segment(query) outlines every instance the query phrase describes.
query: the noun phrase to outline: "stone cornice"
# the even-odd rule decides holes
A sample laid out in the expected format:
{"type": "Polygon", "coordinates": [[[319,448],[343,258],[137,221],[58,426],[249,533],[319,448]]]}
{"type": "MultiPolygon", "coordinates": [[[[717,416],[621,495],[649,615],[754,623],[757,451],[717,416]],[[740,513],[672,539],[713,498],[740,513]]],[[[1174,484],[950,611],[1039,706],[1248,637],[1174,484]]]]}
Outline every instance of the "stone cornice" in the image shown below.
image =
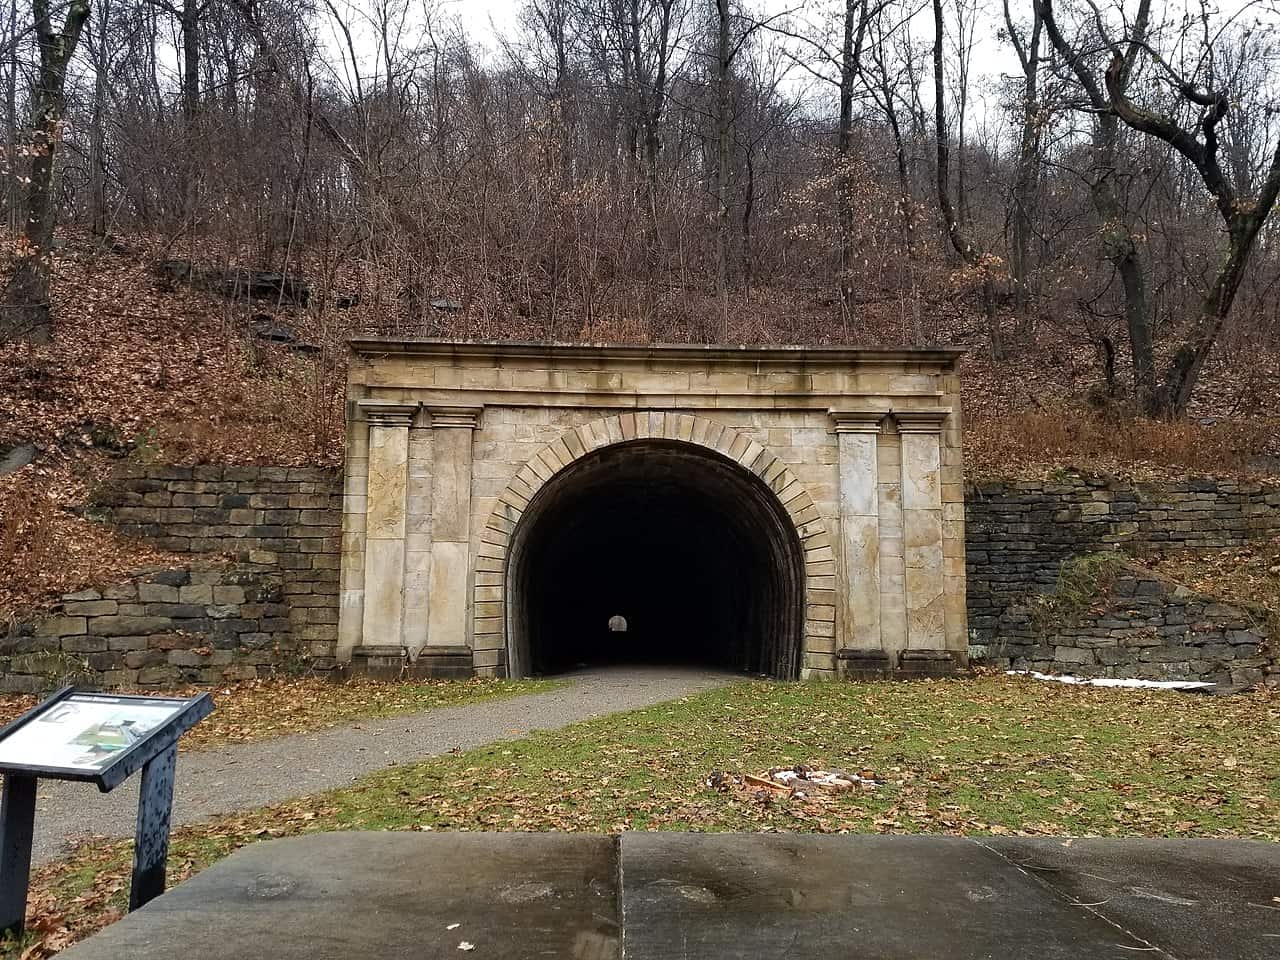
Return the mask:
{"type": "Polygon", "coordinates": [[[409,428],[421,405],[417,402],[402,402],[368,398],[356,400],[356,406],[364,415],[366,420],[373,426],[400,427],[409,428]]]}
{"type": "Polygon", "coordinates": [[[358,337],[348,341],[352,351],[362,357],[406,356],[456,359],[469,358],[489,362],[503,359],[542,360],[557,363],[578,360],[650,360],[683,361],[701,364],[755,362],[766,364],[800,365],[809,364],[842,364],[895,365],[914,362],[939,364],[950,368],[966,351],[955,348],[879,350],[842,347],[790,345],[766,347],[706,344],[579,344],[529,341],[489,341],[358,337]]]}
{"type": "Polygon", "coordinates": [[[476,429],[483,406],[455,405],[427,405],[426,409],[430,418],[430,427],[435,428],[463,428],[476,429]]]}
{"type": "Polygon", "coordinates": [[[939,407],[927,409],[893,410],[893,416],[897,424],[899,433],[939,433],[945,421],[951,414],[951,407],[939,407]]]}
{"type": "Polygon", "coordinates": [[[840,410],[834,408],[828,411],[833,424],[832,432],[837,434],[846,433],[877,434],[881,432],[884,419],[888,414],[888,410],[840,410]]]}

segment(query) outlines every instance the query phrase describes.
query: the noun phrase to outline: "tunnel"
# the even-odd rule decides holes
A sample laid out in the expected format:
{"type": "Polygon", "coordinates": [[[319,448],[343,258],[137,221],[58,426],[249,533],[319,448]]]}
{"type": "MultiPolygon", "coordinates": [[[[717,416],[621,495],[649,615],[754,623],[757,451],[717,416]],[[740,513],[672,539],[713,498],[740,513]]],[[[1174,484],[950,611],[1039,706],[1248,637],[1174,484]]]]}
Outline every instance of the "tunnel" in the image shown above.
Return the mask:
{"type": "Polygon", "coordinates": [[[690,664],[790,679],[798,676],[803,630],[803,554],[794,527],[774,494],[756,475],[712,450],[677,441],[637,440],[594,451],[553,476],[532,499],[513,535],[506,576],[509,675],[543,675],[603,664],[690,664]]]}

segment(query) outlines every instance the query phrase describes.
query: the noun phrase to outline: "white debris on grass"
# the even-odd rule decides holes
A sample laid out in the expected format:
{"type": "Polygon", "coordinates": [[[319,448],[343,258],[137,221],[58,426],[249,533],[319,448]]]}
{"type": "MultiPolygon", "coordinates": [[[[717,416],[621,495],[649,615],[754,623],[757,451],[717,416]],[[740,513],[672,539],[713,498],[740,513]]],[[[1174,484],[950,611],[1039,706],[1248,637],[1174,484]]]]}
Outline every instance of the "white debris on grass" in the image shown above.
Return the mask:
{"type": "Polygon", "coordinates": [[[1006,670],[1007,675],[1026,676],[1037,680],[1052,681],[1068,684],[1087,685],[1102,687],[1139,688],[1179,690],[1196,690],[1214,686],[1212,682],[1171,680],[1164,681],[1137,679],[1103,678],[1083,678],[1070,675],[1052,675],[1029,670],[1024,671],[1006,670]]]}
{"type": "Polygon", "coordinates": [[[821,795],[833,795],[856,789],[869,790],[875,789],[883,783],[871,769],[864,769],[854,773],[838,769],[828,770],[810,768],[804,765],[773,768],[761,774],[739,773],[712,771],[704,782],[705,786],[723,792],[733,792],[768,800],[772,797],[784,799],[793,797],[812,800],[821,795]]]}
{"type": "Polygon", "coordinates": [[[837,771],[824,771],[820,770],[800,771],[792,769],[770,771],[769,779],[786,786],[802,786],[806,784],[838,790],[847,789],[856,784],[877,785],[877,781],[873,778],[837,771]]]}

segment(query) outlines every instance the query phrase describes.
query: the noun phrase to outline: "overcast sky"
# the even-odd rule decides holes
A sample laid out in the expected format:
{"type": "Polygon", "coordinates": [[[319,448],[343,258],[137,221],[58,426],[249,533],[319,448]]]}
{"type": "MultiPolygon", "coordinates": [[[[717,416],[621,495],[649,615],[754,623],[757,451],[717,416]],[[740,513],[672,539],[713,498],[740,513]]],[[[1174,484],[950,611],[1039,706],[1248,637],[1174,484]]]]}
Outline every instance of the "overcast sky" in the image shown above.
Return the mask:
{"type": "MultiPolygon", "coordinates": [[[[984,126],[1002,127],[1009,119],[997,106],[996,81],[1003,75],[1017,75],[1020,66],[1010,45],[998,37],[1004,26],[1001,0],[977,0],[978,19],[974,28],[975,42],[970,85],[969,120],[971,130],[984,126]]],[[[525,0],[409,0],[410,10],[401,42],[409,46],[417,40],[424,10],[436,7],[449,19],[462,23],[472,43],[494,55],[500,50],[500,38],[515,39],[519,34],[519,13],[525,0]]],[[[789,12],[797,28],[829,22],[843,7],[843,0],[744,0],[743,6],[754,15],[770,15],[789,12]]],[[[1280,0],[1207,0],[1218,24],[1231,14],[1243,21],[1280,22],[1280,0]]],[[[803,92],[815,110],[834,112],[836,92],[832,85],[815,83],[807,72],[793,67],[791,78],[793,92],[803,92]]],[[[356,35],[362,59],[377,48],[372,34],[361,29],[363,0],[332,0],[356,35]]],[[[1158,18],[1174,21],[1185,13],[1195,17],[1201,11],[1201,0],[1157,0],[1152,13],[1158,18]]],[[[933,35],[932,10],[927,0],[919,0],[920,10],[912,26],[916,42],[931,43],[933,35]]],[[[330,65],[337,73],[344,70],[341,39],[336,30],[326,41],[335,53],[330,65]]],[[[1015,23],[1029,22],[1032,0],[1010,0],[1015,23]]],[[[1103,10],[1113,10],[1117,0],[1103,0],[1103,10]]],[[[1131,12],[1137,0],[1120,0],[1131,12]]],[[[997,142],[1002,134],[995,129],[989,131],[997,142]]],[[[948,30],[954,30],[954,16],[948,17],[948,30]]],[[[953,76],[954,65],[949,64],[948,72],[953,76]]],[[[374,68],[376,61],[361,66],[374,68]]]]}
{"type": "MultiPolygon", "coordinates": [[[[994,116],[987,108],[991,101],[990,83],[984,86],[982,80],[994,80],[1002,73],[1017,72],[1018,64],[1012,50],[998,39],[997,32],[1004,24],[999,0],[985,0],[989,8],[981,17],[976,30],[977,45],[974,56],[973,71],[975,83],[971,84],[971,117],[994,116]]],[[[471,41],[493,52],[499,48],[499,36],[514,38],[519,32],[518,16],[525,0],[439,0],[442,9],[450,19],[456,17],[463,25],[471,41]]],[[[771,15],[790,12],[796,23],[820,24],[843,7],[843,0],[745,0],[744,7],[755,15],[771,15]]],[[[806,95],[830,101],[830,110],[835,111],[836,89],[822,84],[814,84],[810,75],[796,68],[791,76],[797,88],[809,88],[806,95]]],[[[917,38],[923,41],[931,41],[933,34],[932,16],[928,3],[924,3],[914,28],[917,38]]],[[[1031,0],[1012,0],[1016,20],[1029,18],[1031,0]],[[1023,7],[1026,11],[1025,16],[1017,12],[1023,7]]],[[[1185,0],[1167,0],[1171,5],[1185,0]]],[[[359,5],[360,0],[346,0],[359,5]]]]}

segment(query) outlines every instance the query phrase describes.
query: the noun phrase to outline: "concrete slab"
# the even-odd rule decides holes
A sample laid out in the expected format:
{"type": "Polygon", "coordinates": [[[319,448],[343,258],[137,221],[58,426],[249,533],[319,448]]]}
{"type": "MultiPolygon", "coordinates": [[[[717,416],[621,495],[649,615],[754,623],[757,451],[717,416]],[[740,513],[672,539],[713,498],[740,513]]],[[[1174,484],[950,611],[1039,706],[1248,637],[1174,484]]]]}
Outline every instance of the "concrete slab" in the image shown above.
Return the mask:
{"type": "Polygon", "coordinates": [[[67,960],[168,960],[178,957],[227,960],[435,960],[439,958],[580,958],[584,960],[614,960],[618,954],[615,838],[597,835],[372,833],[321,834],[248,846],[62,955],[67,960]]]}
{"type": "Polygon", "coordinates": [[[993,838],[981,841],[1047,885],[1140,938],[1161,945],[1179,960],[1274,960],[1280,956],[1280,869],[1280,849],[1277,845],[1245,841],[1183,840],[1022,839],[993,838]]]}
{"type": "Polygon", "coordinates": [[[683,960],[781,957],[862,960],[1108,960],[1138,955],[1167,960],[1262,960],[1280,955],[1280,845],[1244,842],[710,834],[483,834],[339,833],[260,843],[240,851],[63,955],[68,960],[166,960],[179,955],[211,960],[427,960],[446,957],[683,960]]]}
{"type": "Polygon", "coordinates": [[[806,835],[649,835],[628,835],[622,847],[623,944],[626,960],[802,958],[856,960],[975,960],[981,958],[1059,960],[1130,958],[1149,946],[1098,917],[1069,903],[988,849],[963,838],[883,836],[833,837],[806,835]]]}

